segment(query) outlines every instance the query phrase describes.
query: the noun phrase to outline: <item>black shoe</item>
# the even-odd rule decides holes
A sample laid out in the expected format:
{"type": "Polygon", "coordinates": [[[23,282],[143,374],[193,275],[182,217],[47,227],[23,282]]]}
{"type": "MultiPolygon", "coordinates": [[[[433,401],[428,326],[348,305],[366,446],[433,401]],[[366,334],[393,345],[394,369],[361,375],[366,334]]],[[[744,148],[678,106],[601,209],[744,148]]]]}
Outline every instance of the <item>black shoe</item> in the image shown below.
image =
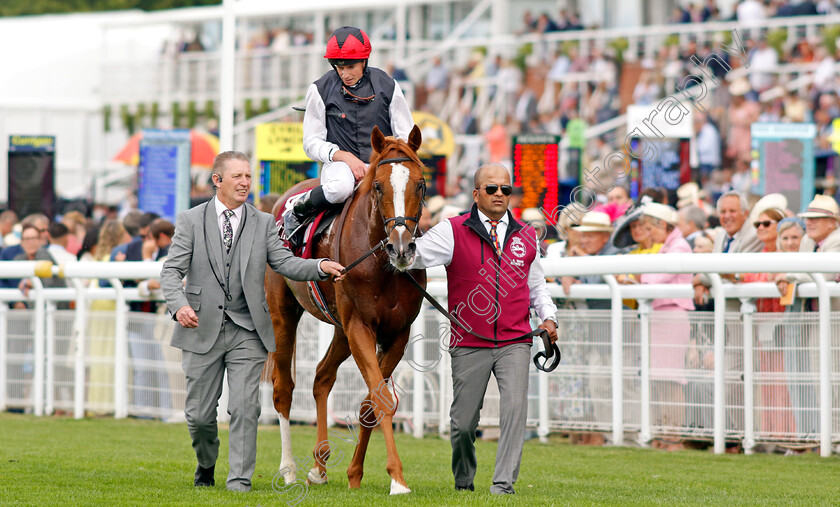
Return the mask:
{"type": "Polygon", "coordinates": [[[286,215],[284,221],[285,234],[294,247],[299,247],[302,240],[300,226],[323,209],[329,208],[330,202],[325,198],[322,186],[317,186],[312,189],[306,194],[295,202],[292,212],[286,215]]]}
{"type": "Polygon", "coordinates": [[[475,485],[471,484],[467,486],[460,486],[456,485],[455,488],[456,491],[474,491],[474,486],[475,485]]]}
{"type": "Polygon", "coordinates": [[[215,486],[214,473],[215,465],[208,468],[204,468],[198,465],[195,473],[194,486],[199,487],[210,487],[215,486]]]}

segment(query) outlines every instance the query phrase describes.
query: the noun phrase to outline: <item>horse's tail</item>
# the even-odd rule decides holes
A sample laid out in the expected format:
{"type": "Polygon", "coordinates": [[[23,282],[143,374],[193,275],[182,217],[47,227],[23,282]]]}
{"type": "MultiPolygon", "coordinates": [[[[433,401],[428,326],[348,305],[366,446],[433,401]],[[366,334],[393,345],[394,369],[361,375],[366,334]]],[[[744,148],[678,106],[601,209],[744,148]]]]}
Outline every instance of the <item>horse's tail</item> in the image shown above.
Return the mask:
{"type": "Polygon", "coordinates": [[[263,369],[260,376],[260,382],[266,382],[273,383],[272,377],[275,366],[275,362],[271,353],[270,352],[267,356],[263,369]]]}
{"type": "MultiPolygon", "coordinates": [[[[260,382],[267,382],[273,384],[273,373],[276,365],[272,353],[268,353],[265,363],[260,376],[260,382]]],[[[295,355],[296,344],[294,345],[292,359],[292,370],[291,374],[293,380],[296,378],[296,353],[295,355]]]]}

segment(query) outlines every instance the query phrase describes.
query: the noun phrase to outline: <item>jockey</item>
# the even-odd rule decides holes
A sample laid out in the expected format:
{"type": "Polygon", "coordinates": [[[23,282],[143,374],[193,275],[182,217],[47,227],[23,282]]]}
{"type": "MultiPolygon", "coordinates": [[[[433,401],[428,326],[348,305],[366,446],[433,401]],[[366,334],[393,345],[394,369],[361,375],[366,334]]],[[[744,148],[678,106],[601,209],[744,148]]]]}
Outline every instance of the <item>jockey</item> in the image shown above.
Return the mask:
{"type": "Polygon", "coordinates": [[[292,212],[285,215],[287,235],[291,235],[305,220],[333,204],[340,204],[352,195],[355,183],[366,175],[371,152],[370,136],[374,126],[378,126],[382,134],[406,140],[414,124],[408,105],[399,84],[382,70],[368,66],[371,45],[366,33],[359,28],[344,26],[336,30],[329,39],[325,55],[333,69],[309,86],[306,96],[306,107],[303,124],[303,145],[305,153],[314,161],[322,162],[321,185],[312,189],[294,203],[292,212]]]}

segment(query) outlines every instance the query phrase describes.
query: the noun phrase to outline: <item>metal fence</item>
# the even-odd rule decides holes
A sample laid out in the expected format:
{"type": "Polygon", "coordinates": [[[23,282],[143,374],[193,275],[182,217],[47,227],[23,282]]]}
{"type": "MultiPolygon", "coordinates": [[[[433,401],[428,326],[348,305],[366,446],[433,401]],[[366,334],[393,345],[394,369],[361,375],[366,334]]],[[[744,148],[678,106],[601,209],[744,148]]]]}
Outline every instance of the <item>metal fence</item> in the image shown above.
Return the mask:
{"type": "MultiPolygon", "coordinates": [[[[554,282],[549,287],[558,302],[563,361],[551,375],[531,370],[527,421],[543,437],[551,431],[601,431],[617,445],[631,439],[643,445],[658,437],[714,440],[716,451],[721,452],[726,441],[741,441],[748,453],[760,442],[819,445],[826,456],[840,437],[840,313],[829,313],[827,303],[817,312],[755,313],[756,297],[779,297],[773,284],[721,284],[718,274],[711,274],[716,302],[715,312],[653,312],[649,301],[658,297],[691,297],[690,285],[619,286],[606,271],[615,269],[615,259],[566,259],[543,262],[548,275],[591,273],[605,274],[606,285],[575,285],[569,296],[554,282]],[[591,310],[581,303],[588,299],[611,299],[613,309],[591,310]],[[638,299],[638,310],[622,309],[620,300],[629,297],[638,299]],[[724,311],[727,299],[741,302],[740,312],[724,311]]],[[[20,409],[40,415],[61,412],[78,416],[103,414],[157,418],[182,422],[185,391],[180,351],[168,345],[175,324],[167,314],[129,312],[126,301],[142,299],[135,289],[123,289],[118,280],[157,275],[161,265],[118,263],[83,266],[54,267],[68,277],[73,288],[44,290],[36,277],[35,289],[25,298],[17,289],[0,291],[0,409],[20,409]],[[86,289],[81,280],[92,275],[111,276],[112,289],[86,289]],[[12,310],[8,301],[27,300],[31,309],[12,310]],[[56,309],[61,301],[71,301],[75,309],[56,309]]],[[[447,433],[452,391],[448,344],[448,322],[430,307],[424,306],[414,325],[405,356],[393,375],[400,404],[395,418],[417,437],[430,430],[447,433]]],[[[795,254],[783,259],[772,254],[709,255],[680,259],[683,255],[622,257],[621,271],[648,272],[771,270],[797,265],[799,271],[828,269],[840,264],[837,254],[795,254]]],[[[315,421],[315,409],[311,389],[315,367],[332,339],[332,327],[305,315],[298,329],[295,370],[296,386],[291,418],[300,421],[315,421]]],[[[329,421],[357,420],[357,411],[367,389],[352,359],[342,364],[329,404],[329,421]]],[[[799,297],[840,297],[840,286],[815,273],[817,283],[798,286],[799,297]]],[[[481,416],[482,426],[498,425],[499,392],[491,379],[481,416]]],[[[36,263],[0,263],[0,277],[34,275],[36,263]]],[[[270,384],[261,385],[262,423],[276,420],[270,384]]],[[[446,290],[440,271],[430,270],[429,292],[445,302],[446,290]]],[[[219,418],[226,419],[226,391],[220,403],[219,418]]]]}

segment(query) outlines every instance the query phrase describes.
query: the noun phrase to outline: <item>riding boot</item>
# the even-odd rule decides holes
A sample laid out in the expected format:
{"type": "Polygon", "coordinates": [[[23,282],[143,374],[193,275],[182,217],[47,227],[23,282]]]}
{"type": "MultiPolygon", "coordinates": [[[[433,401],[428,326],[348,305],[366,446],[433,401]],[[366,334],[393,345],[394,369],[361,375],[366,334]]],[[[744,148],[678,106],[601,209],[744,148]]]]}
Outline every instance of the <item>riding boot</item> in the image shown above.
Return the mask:
{"type": "Polygon", "coordinates": [[[295,202],[292,213],[288,213],[285,219],[285,226],[286,234],[293,246],[300,246],[302,235],[301,231],[295,232],[308,219],[314,216],[319,212],[329,207],[331,203],[325,198],[322,186],[317,186],[295,202]]]}

